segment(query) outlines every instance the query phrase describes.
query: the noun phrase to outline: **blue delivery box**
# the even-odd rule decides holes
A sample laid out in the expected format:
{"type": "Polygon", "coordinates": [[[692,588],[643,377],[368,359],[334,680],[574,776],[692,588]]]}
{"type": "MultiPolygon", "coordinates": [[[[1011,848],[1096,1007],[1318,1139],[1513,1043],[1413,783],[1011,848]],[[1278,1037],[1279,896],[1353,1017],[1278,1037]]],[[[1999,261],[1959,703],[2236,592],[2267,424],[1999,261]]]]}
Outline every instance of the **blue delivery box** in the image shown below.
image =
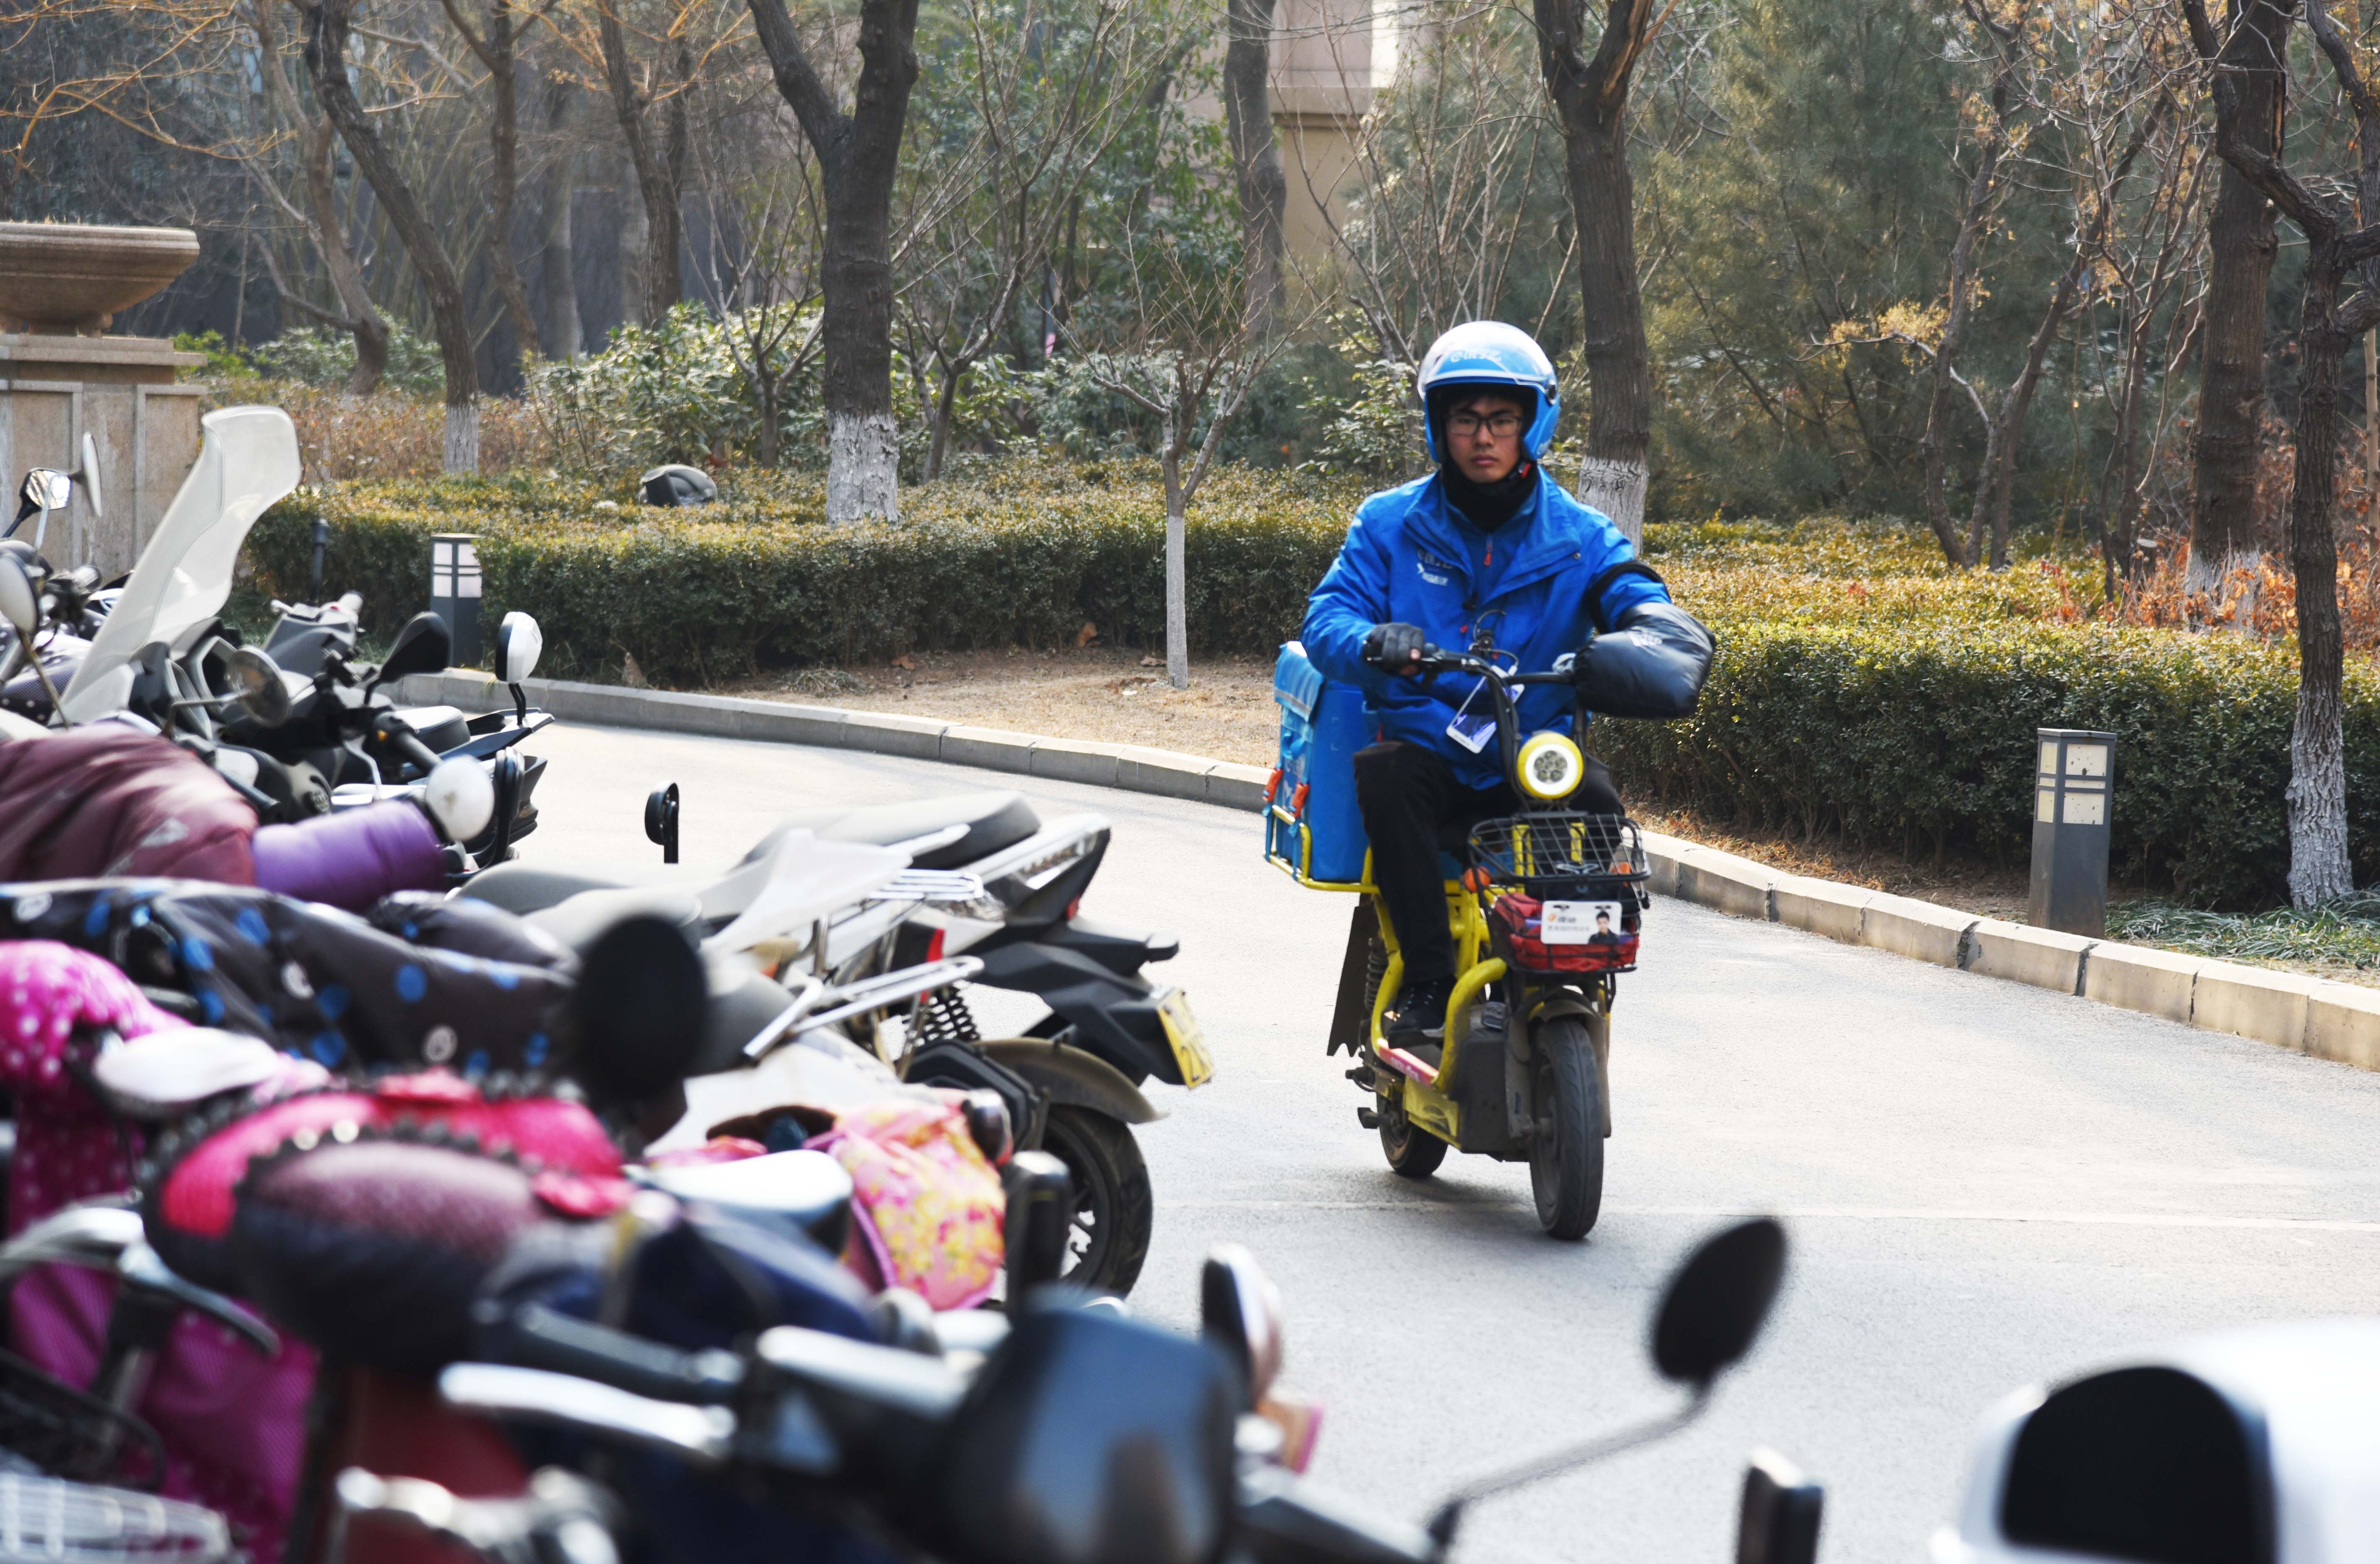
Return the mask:
{"type": "Polygon", "coordinates": [[[1281,709],[1279,763],[1269,786],[1266,818],[1266,856],[1303,883],[1320,887],[1352,889],[1364,879],[1368,843],[1355,805],[1353,755],[1373,742],[1360,688],[1330,682],[1308,659],[1300,641],[1282,645],[1276,666],[1274,697],[1281,709]]]}

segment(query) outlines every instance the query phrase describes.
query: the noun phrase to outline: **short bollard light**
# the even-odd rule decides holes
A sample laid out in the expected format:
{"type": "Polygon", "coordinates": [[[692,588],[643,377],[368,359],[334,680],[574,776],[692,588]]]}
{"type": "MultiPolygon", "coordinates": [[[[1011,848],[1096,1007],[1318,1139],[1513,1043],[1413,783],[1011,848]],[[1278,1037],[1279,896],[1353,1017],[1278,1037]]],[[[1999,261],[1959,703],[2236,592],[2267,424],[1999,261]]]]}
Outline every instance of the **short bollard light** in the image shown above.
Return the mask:
{"type": "Polygon", "coordinates": [[[442,533],[431,536],[431,609],[447,623],[452,641],[451,663],[461,668],[476,665],[481,655],[480,612],[482,591],[481,571],[476,553],[476,535],[442,533]]]}
{"type": "Polygon", "coordinates": [[[2112,763],[2116,734],[2041,728],[2037,733],[2036,787],[2028,915],[2032,925],[2096,937],[2105,933],[2110,835],[2112,763]]]}

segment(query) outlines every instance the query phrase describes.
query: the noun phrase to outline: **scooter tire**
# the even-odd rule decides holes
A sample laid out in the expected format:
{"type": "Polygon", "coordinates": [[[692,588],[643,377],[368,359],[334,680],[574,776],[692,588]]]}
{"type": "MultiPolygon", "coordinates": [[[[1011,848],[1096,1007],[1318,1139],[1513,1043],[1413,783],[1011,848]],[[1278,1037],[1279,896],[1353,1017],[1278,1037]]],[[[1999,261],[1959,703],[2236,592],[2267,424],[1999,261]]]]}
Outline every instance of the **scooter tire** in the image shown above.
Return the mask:
{"type": "Polygon", "coordinates": [[[1128,1126],[1094,1109],[1059,1104],[1049,1109],[1040,1148],[1063,1161],[1073,1182],[1075,1206],[1062,1278],[1071,1283],[1123,1296],[1130,1291],[1145,1264],[1153,1231],[1153,1197],[1147,1166],[1128,1126]]]}
{"type": "Polygon", "coordinates": [[[1383,1152],[1391,1170],[1402,1178],[1419,1180],[1430,1177],[1441,1164],[1449,1148],[1448,1143],[1414,1123],[1402,1110],[1384,1102],[1379,1112],[1378,1134],[1383,1152]]]}
{"type": "Polygon", "coordinates": [[[1531,1179],[1538,1219],[1549,1236],[1567,1241],[1584,1239],[1598,1218],[1604,1177],[1603,1105],[1595,1051],[1586,1027],[1575,1017],[1563,1016],[1545,1024],[1533,1037],[1533,1104],[1539,1128],[1530,1150],[1531,1179]]]}

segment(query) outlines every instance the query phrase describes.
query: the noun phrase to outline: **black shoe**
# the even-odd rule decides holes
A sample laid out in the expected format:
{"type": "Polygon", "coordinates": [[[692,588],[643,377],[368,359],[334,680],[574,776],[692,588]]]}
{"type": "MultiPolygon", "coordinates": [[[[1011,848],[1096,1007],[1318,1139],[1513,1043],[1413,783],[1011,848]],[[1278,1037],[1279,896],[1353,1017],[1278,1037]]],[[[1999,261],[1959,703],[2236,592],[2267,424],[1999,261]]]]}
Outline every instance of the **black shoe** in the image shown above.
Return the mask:
{"type": "Polygon", "coordinates": [[[1401,989],[1384,1029],[1385,1037],[1392,1043],[1440,1042],[1444,1036],[1446,1010],[1453,984],[1442,979],[1408,984],[1401,989]]]}

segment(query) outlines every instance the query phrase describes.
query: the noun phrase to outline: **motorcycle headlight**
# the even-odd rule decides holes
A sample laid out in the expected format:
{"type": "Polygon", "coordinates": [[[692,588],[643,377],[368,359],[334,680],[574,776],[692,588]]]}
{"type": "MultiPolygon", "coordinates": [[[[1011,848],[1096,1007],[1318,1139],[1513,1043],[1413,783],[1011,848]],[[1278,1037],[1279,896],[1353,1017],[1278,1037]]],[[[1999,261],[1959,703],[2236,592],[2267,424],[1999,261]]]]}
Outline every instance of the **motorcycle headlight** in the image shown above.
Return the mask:
{"type": "Polygon", "coordinates": [[[1519,784],[1529,796],[1541,801],[1555,801],[1567,796],[1577,787],[1583,774],[1584,758],[1577,745],[1566,735],[1553,732],[1540,732],[1524,742],[1519,751],[1517,768],[1519,784]]]}

